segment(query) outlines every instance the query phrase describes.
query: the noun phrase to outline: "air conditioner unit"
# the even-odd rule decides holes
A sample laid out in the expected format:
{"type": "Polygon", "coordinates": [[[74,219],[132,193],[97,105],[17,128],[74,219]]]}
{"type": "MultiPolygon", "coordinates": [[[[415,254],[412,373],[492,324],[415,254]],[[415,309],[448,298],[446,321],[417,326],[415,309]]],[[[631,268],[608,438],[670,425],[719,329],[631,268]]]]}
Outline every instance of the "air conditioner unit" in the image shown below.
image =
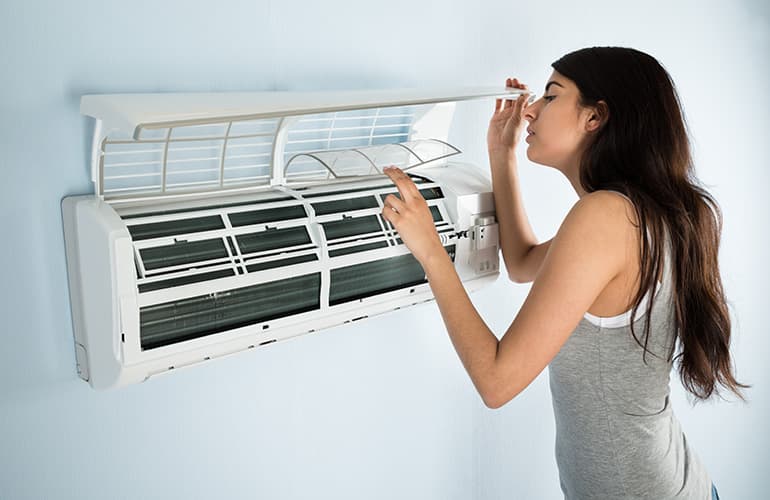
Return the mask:
{"type": "Polygon", "coordinates": [[[65,197],[62,204],[78,375],[97,389],[117,387],[204,361],[434,299],[423,271],[390,224],[381,217],[384,196],[397,191],[381,168],[393,164],[408,172],[429,204],[436,228],[467,290],[474,290],[498,278],[497,228],[490,184],[479,168],[455,160],[460,151],[446,141],[456,103],[474,99],[515,98],[519,91],[512,89],[468,88],[443,91],[268,92],[213,94],[140,94],[86,95],[81,100],[81,113],[95,118],[92,165],[95,194],[65,197]]]}

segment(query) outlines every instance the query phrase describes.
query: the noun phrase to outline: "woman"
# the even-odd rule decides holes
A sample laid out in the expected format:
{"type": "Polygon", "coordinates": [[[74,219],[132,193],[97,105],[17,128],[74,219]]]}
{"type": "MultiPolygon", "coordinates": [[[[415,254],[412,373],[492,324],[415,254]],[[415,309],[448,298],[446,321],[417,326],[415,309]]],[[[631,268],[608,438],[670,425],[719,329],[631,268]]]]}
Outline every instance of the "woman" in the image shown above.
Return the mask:
{"type": "MultiPolygon", "coordinates": [[[[431,215],[414,182],[397,168],[385,171],[399,188],[401,197],[387,196],[383,212],[423,267],[457,353],[486,405],[497,409],[521,392],[548,365],[556,425],[556,458],[565,499],[669,498],[702,500],[719,497],[708,474],[690,446],[669,405],[669,374],[675,358],[683,385],[699,400],[718,395],[720,386],[738,395],[745,386],[734,378],[729,350],[730,322],[718,267],[721,213],[714,199],[695,183],[687,135],[676,91],[668,73],[653,57],[633,49],[597,47],[571,52],[555,62],[543,97],[528,105],[524,95],[516,100],[497,101],[487,137],[502,253],[509,277],[517,283],[533,282],[531,290],[510,327],[499,341],[473,307],[435,231],[431,215]],[[527,158],[564,173],[579,197],[552,240],[539,244],[531,229],[520,196],[515,151],[527,120],[527,158]]],[[[507,85],[526,90],[526,86],[509,78],[507,85]]]]}

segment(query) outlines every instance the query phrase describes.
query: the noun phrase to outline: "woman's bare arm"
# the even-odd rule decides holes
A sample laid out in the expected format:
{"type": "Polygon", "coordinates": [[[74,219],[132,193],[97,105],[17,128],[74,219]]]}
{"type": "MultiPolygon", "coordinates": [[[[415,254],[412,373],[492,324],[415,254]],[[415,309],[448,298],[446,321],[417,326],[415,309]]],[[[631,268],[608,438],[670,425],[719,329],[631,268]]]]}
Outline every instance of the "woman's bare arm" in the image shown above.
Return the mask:
{"type": "Polygon", "coordinates": [[[551,240],[539,244],[531,227],[521,198],[516,161],[514,156],[501,158],[490,155],[490,163],[496,212],[500,236],[500,246],[509,279],[517,283],[526,283],[534,281],[550,246],[551,240]]]}
{"type": "Polygon", "coordinates": [[[628,221],[623,203],[617,196],[602,192],[588,194],[575,204],[558,231],[526,299],[510,327],[499,341],[474,308],[448,254],[444,251],[427,204],[412,180],[399,169],[386,169],[385,173],[395,182],[401,196],[387,195],[382,214],[395,227],[405,243],[424,269],[451,340],[465,368],[486,405],[497,409],[521,392],[545,367],[558,352],[590,306],[610,281],[622,271],[626,260],[629,237],[635,229],[628,221]]]}
{"type": "MultiPolygon", "coordinates": [[[[524,127],[523,113],[527,106],[526,96],[522,95],[517,100],[497,99],[494,113],[490,120],[487,136],[487,140],[496,212],[499,226],[500,244],[508,276],[513,282],[524,283],[533,281],[539,270],[550,245],[550,240],[540,245],[532,230],[523,205],[520,191],[515,150],[524,127]]],[[[525,89],[528,87],[517,80],[508,78],[505,83],[507,87],[525,89]]]]}

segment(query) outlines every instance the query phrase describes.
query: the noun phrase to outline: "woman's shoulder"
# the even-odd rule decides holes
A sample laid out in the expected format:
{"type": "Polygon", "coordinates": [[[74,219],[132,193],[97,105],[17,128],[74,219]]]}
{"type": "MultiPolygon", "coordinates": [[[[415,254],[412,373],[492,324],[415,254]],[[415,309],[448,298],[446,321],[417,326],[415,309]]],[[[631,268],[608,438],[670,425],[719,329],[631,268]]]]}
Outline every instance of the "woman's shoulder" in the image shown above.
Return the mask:
{"type": "Polygon", "coordinates": [[[639,245],[639,233],[633,205],[623,197],[613,192],[602,190],[589,193],[581,197],[573,206],[563,221],[553,241],[552,246],[565,244],[572,247],[586,243],[585,250],[595,255],[600,255],[608,261],[616,261],[625,267],[629,250],[639,245]]]}
{"type": "Polygon", "coordinates": [[[571,232],[591,240],[593,251],[602,254],[609,262],[617,260],[621,263],[623,273],[629,271],[628,267],[633,260],[629,261],[629,256],[633,255],[634,259],[638,258],[638,251],[641,242],[637,215],[634,206],[631,201],[619,193],[607,190],[599,190],[584,195],[574,205],[563,222],[558,232],[571,232]]]}
{"type": "Polygon", "coordinates": [[[586,194],[578,200],[570,213],[575,212],[581,212],[585,214],[588,222],[594,219],[620,226],[626,227],[630,226],[634,228],[638,227],[638,219],[634,205],[631,199],[626,195],[618,191],[608,190],[603,189],[594,191],[586,194]]]}

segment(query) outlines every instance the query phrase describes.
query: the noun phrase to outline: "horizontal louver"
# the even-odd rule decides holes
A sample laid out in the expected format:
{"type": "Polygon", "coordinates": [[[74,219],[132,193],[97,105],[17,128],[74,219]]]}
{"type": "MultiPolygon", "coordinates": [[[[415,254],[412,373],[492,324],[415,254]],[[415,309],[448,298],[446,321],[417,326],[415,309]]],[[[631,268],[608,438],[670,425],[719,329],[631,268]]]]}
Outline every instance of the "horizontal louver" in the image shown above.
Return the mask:
{"type": "Polygon", "coordinates": [[[266,209],[232,213],[229,214],[230,223],[234,226],[239,226],[269,223],[303,218],[307,216],[304,209],[300,204],[294,206],[284,207],[273,209],[266,209]]]}
{"type": "Polygon", "coordinates": [[[180,242],[169,245],[139,250],[145,269],[150,270],[184,265],[228,258],[228,254],[222,239],[213,239],[191,242],[180,242]]]}
{"type": "Polygon", "coordinates": [[[196,232],[224,229],[224,224],[220,216],[213,216],[182,219],[153,223],[132,225],[128,227],[133,240],[140,240],[170,236],[196,232]]]}
{"type": "Polygon", "coordinates": [[[365,234],[382,232],[382,228],[379,222],[378,216],[373,215],[369,216],[343,219],[338,221],[327,222],[322,224],[326,237],[329,241],[347,237],[365,234]]]}
{"type": "Polygon", "coordinates": [[[311,244],[311,241],[306,227],[293,227],[295,228],[280,229],[264,231],[257,233],[245,234],[236,236],[236,240],[241,250],[241,254],[249,254],[284,248],[311,244]]]}
{"type": "Polygon", "coordinates": [[[326,215],[334,213],[345,212],[370,208],[375,208],[379,206],[376,198],[372,196],[362,197],[344,199],[317,203],[313,203],[312,206],[317,216],[326,215]]]}

